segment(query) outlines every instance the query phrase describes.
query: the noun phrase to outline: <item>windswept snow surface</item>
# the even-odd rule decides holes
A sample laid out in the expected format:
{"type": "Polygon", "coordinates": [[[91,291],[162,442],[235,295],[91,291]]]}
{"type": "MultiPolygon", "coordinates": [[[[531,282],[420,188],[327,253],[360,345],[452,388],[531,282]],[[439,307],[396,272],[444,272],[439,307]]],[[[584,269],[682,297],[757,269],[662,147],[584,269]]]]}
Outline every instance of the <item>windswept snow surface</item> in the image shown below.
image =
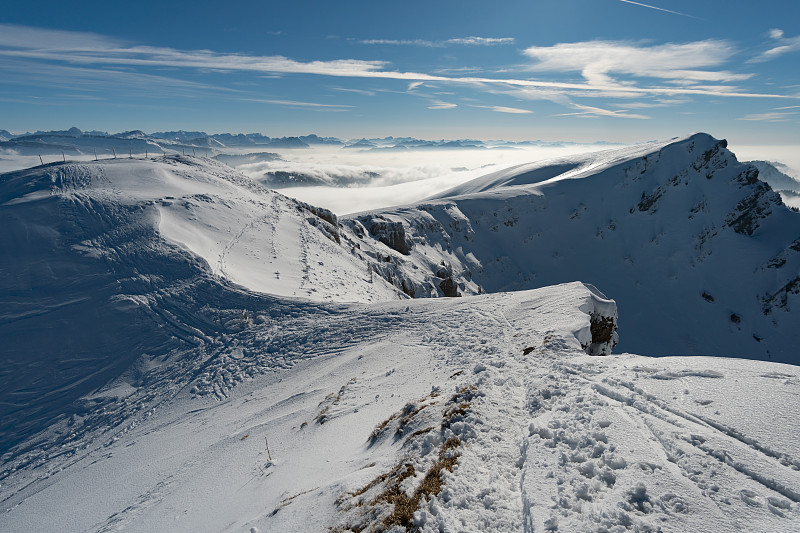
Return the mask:
{"type": "Polygon", "coordinates": [[[423,531],[793,531],[800,528],[800,447],[796,441],[800,377],[797,367],[772,362],[708,357],[605,356],[617,340],[630,336],[650,353],[738,354],[757,359],[794,353],[797,295],[791,276],[799,276],[798,217],[716,140],[700,134],[680,141],[524,167],[482,178],[438,200],[385,213],[363,213],[341,221],[328,211],[286,198],[215,161],[181,156],[47,165],[0,176],[0,339],[0,531],[366,531],[416,529],[423,531]]]}
{"type": "MultiPolygon", "coordinates": [[[[61,416],[96,416],[103,408],[105,399],[83,397],[123,373],[136,383],[153,367],[161,366],[172,355],[206,341],[220,319],[216,305],[239,306],[252,296],[240,286],[259,292],[321,300],[365,301],[397,298],[400,291],[378,276],[370,276],[367,264],[340,245],[332,214],[273,193],[217,162],[172,156],[154,161],[121,160],[55,164],[3,175],[0,196],[0,222],[4,230],[0,239],[0,292],[3,304],[0,314],[0,336],[2,340],[0,454],[7,451],[61,416]]],[[[275,314],[287,313],[286,302],[274,305],[275,314]]],[[[29,442],[24,449],[37,447],[29,442]]]]}
{"type": "MultiPolygon", "coordinates": [[[[800,449],[796,440],[800,374],[795,367],[771,363],[712,358],[648,358],[632,355],[589,357],[580,347],[597,304],[612,316],[615,307],[579,282],[536,290],[444,300],[419,300],[331,310],[325,319],[319,309],[295,305],[296,319],[264,318],[255,300],[249,309],[256,319],[252,324],[227,323],[224,349],[203,368],[203,385],[184,387],[154,409],[137,411],[124,427],[96,427],[77,442],[60,446],[39,463],[3,479],[2,530],[129,531],[362,531],[400,525],[423,531],[657,531],[793,531],[800,525],[800,449]],[[316,337],[304,350],[292,351],[285,341],[266,351],[263,336],[275,327],[292,338],[316,337]],[[233,389],[226,389],[226,376],[249,372],[255,365],[263,371],[233,389]],[[392,515],[399,493],[418,502],[407,515],[392,515]],[[441,484],[437,492],[424,492],[425,481],[437,477],[441,484]],[[452,470],[438,469],[443,457],[453,459],[452,470]]],[[[120,401],[139,402],[137,394],[120,401]]]]}

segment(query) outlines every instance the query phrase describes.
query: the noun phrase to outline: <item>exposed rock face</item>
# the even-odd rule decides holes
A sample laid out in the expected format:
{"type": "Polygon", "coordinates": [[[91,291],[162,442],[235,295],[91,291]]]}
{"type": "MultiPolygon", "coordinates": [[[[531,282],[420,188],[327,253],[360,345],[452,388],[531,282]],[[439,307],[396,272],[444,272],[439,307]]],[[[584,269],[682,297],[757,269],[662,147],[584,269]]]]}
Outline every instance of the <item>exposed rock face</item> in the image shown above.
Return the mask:
{"type": "Polygon", "coordinates": [[[610,343],[613,343],[613,335],[617,328],[616,322],[612,317],[596,314],[592,314],[590,322],[590,330],[592,338],[592,345],[598,345],[610,343]]]}
{"type": "Polygon", "coordinates": [[[619,341],[618,328],[618,315],[616,302],[607,297],[591,284],[584,284],[591,293],[589,304],[580,308],[589,315],[589,327],[583,329],[577,334],[577,338],[581,341],[581,345],[584,351],[590,355],[609,355],[619,341]]]}
{"type": "Polygon", "coordinates": [[[460,296],[458,292],[458,287],[452,276],[452,268],[448,266],[444,266],[437,271],[436,276],[442,280],[438,285],[445,297],[456,297],[460,296]]]}
{"type": "MultiPolygon", "coordinates": [[[[751,235],[759,228],[759,221],[767,217],[772,211],[772,207],[782,204],[779,195],[771,190],[768,184],[758,181],[754,191],[738,203],[735,209],[727,216],[726,221],[733,230],[740,234],[751,235]]],[[[743,172],[742,179],[746,180],[753,176],[758,176],[758,171],[754,168],[750,168],[751,172],[743,172]]],[[[756,183],[746,183],[751,186],[756,183]]]]}
{"type": "Polygon", "coordinates": [[[331,211],[327,209],[310,205],[305,203],[299,202],[302,209],[307,211],[327,222],[333,226],[338,228],[338,217],[331,211]]]}
{"type": "Polygon", "coordinates": [[[341,243],[340,235],[338,225],[338,219],[336,215],[328,209],[316,207],[306,203],[298,202],[299,208],[310,213],[315,216],[307,218],[307,221],[322,231],[325,236],[337,243],[341,243]]]}
{"type": "Polygon", "coordinates": [[[375,215],[369,217],[359,218],[370,234],[384,244],[404,255],[410,255],[410,249],[406,239],[406,234],[402,223],[397,221],[391,221],[380,215],[375,215]]]}
{"type": "Polygon", "coordinates": [[[459,297],[457,286],[453,280],[451,276],[443,280],[438,286],[446,297],[459,297]]]}

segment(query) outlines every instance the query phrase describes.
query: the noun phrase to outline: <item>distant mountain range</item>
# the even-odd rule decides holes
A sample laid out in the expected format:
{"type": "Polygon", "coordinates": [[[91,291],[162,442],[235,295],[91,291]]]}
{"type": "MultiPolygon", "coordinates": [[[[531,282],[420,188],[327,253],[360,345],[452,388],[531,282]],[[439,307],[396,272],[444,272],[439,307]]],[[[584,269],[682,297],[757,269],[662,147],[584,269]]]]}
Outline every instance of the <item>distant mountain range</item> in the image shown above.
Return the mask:
{"type": "Polygon", "coordinates": [[[400,151],[429,149],[468,150],[495,148],[509,148],[537,145],[564,145],[572,143],[546,143],[539,141],[526,141],[518,142],[497,140],[483,141],[470,139],[450,140],[425,140],[407,137],[392,137],[345,140],[333,137],[321,137],[315,134],[285,137],[271,137],[256,133],[224,133],[210,134],[199,131],[172,131],[149,133],[138,130],[115,133],[96,131],[83,131],[75,127],[66,130],[40,131],[32,133],[16,134],[0,129],[0,150],[5,149],[13,150],[20,155],[37,155],[65,153],[71,155],[93,155],[123,154],[129,151],[136,153],[191,153],[192,149],[207,151],[212,155],[231,149],[251,148],[256,149],[302,149],[317,146],[341,147],[353,150],[400,151]]]}

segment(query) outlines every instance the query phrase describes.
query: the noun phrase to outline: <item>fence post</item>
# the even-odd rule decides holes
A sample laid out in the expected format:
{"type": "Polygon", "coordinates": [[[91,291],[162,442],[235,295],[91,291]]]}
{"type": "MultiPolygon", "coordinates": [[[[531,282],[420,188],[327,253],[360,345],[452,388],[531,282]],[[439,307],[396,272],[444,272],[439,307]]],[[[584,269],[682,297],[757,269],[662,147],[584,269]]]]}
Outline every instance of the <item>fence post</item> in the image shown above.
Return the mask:
{"type": "Polygon", "coordinates": [[[112,150],[114,157],[115,160],[117,157],[114,147],[112,147],[112,150]]]}
{"type": "Polygon", "coordinates": [[[41,165],[43,166],[44,165],[41,155],[39,155],[41,165]]]}

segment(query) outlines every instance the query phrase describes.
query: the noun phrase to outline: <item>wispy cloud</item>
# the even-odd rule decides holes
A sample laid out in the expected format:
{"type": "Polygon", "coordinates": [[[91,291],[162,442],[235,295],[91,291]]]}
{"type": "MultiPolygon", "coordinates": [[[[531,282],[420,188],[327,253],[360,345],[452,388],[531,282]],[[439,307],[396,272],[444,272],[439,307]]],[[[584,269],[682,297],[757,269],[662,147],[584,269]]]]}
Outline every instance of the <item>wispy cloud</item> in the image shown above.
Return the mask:
{"type": "Polygon", "coordinates": [[[445,47],[451,45],[482,46],[491,46],[511,44],[515,42],[515,38],[494,38],[486,37],[471,36],[462,38],[454,38],[438,41],[434,41],[422,39],[403,40],[389,39],[375,39],[359,40],[359,44],[376,45],[406,45],[428,47],[445,47]]]}
{"type": "Polygon", "coordinates": [[[557,44],[549,47],[530,47],[523,53],[534,61],[528,71],[546,73],[551,79],[517,77],[446,76],[426,73],[393,71],[387,61],[350,59],[323,61],[297,61],[286,57],[220,53],[209,50],[191,50],[135,45],[89,33],[54,31],[0,23],[0,58],[49,70],[59,63],[66,68],[78,68],[111,76],[120,74],[109,67],[136,69],[169,67],[177,72],[186,69],[202,72],[251,72],[259,76],[306,74],[335,77],[406,81],[412,90],[423,83],[467,85],[484,92],[518,91],[515,96],[531,99],[544,99],[570,106],[572,98],[587,97],[625,98],[711,96],[757,98],[796,98],[796,96],[745,91],[727,83],[750,79],[752,74],[731,72],[718,69],[736,53],[735,47],[726,41],[707,41],[651,46],[640,43],[599,41],[557,44]],[[557,75],[578,72],[584,81],[572,82],[553,78],[557,75]]]}
{"type": "Polygon", "coordinates": [[[428,47],[441,47],[445,45],[441,42],[436,42],[428,40],[419,39],[409,40],[381,39],[367,39],[357,41],[361,44],[372,45],[408,45],[428,47]]]}
{"type": "Polygon", "coordinates": [[[348,88],[336,87],[332,87],[333,91],[334,90],[359,94],[366,96],[375,96],[376,92],[375,91],[360,89],[348,88]]]}
{"type": "Polygon", "coordinates": [[[707,40],[680,44],[669,44],[649,46],[630,42],[596,41],[557,44],[549,47],[530,47],[523,51],[526,55],[537,62],[530,67],[534,71],[579,72],[587,82],[597,85],[617,85],[625,89],[624,84],[615,81],[611,75],[620,74],[641,77],[698,82],[702,81],[721,82],[741,81],[751,78],[753,74],[742,74],[721,70],[699,70],[704,68],[721,66],[737,52],[735,47],[726,41],[707,40]]]}
{"type": "Polygon", "coordinates": [[[471,36],[464,38],[455,38],[444,41],[447,44],[453,44],[475,46],[490,46],[512,44],[515,42],[515,38],[490,38],[471,36]]]}
{"type": "Polygon", "coordinates": [[[306,102],[289,100],[273,99],[243,98],[242,100],[251,102],[262,103],[292,107],[317,108],[322,108],[334,110],[336,109],[343,110],[348,108],[352,108],[355,106],[336,104],[327,104],[311,102],[306,102]]]}
{"type": "Polygon", "coordinates": [[[250,71],[264,73],[281,73],[314,74],[337,76],[362,76],[370,72],[379,71],[389,64],[384,61],[369,61],[350,59],[341,60],[300,62],[281,56],[253,56],[241,54],[222,54],[207,50],[182,50],[162,47],[134,46],[94,34],[41,29],[0,23],[0,56],[37,60],[60,61],[75,64],[98,64],[155,67],[190,68],[223,72],[240,71],[250,71]]]}
{"type": "Polygon", "coordinates": [[[667,107],[689,103],[692,100],[686,99],[657,99],[657,100],[641,102],[626,102],[618,104],[613,104],[614,107],[623,107],[627,109],[643,109],[667,107]]]}
{"type": "Polygon", "coordinates": [[[765,112],[767,113],[752,114],[741,117],[737,120],[754,121],[777,122],[787,122],[796,119],[797,112],[765,112]]]}
{"type": "Polygon", "coordinates": [[[0,47],[4,47],[24,49],[37,48],[44,50],[103,50],[125,45],[123,41],[109,38],[105,36],[93,33],[45,29],[12,24],[0,23],[0,47]]]}
{"type": "Polygon", "coordinates": [[[657,7],[652,5],[636,2],[629,0],[618,0],[621,2],[627,3],[660,11],[668,13],[687,17],[692,18],[698,18],[691,15],[679,12],[657,7]]]}
{"type": "Polygon", "coordinates": [[[534,112],[527,109],[502,106],[471,105],[471,107],[489,109],[495,112],[511,114],[530,114],[534,112]]]}
{"type": "Polygon", "coordinates": [[[457,104],[453,103],[446,102],[440,101],[437,101],[426,107],[429,109],[439,110],[442,109],[452,109],[457,107],[457,104]]]}
{"type": "Polygon", "coordinates": [[[3,82],[7,84],[47,86],[51,85],[54,78],[59,80],[59,89],[66,90],[101,91],[112,88],[122,88],[126,93],[147,92],[151,97],[184,96],[188,97],[196,94],[212,92],[237,93],[242,91],[228,87],[222,87],[168,76],[156,75],[133,71],[104,68],[92,68],[40,63],[0,58],[0,72],[5,73],[3,82]],[[153,87],[159,87],[158,95],[153,95],[153,87]]]}
{"type": "Polygon", "coordinates": [[[440,68],[432,71],[433,73],[438,74],[444,75],[453,74],[460,74],[473,73],[484,72],[485,70],[484,68],[476,67],[453,67],[451,68],[440,68]]]}
{"type": "Polygon", "coordinates": [[[783,30],[777,29],[772,29],[769,33],[770,38],[777,42],[777,46],[774,46],[761,54],[750,60],[750,62],[763,62],[773,60],[783,55],[788,53],[800,51],[800,36],[789,38],[785,37],[783,30]]]}
{"type": "Polygon", "coordinates": [[[743,117],[739,117],[738,120],[753,121],[778,122],[784,122],[796,120],[798,115],[800,115],[800,105],[793,106],[784,106],[774,108],[770,111],[762,113],[750,114],[743,117]]]}
{"type": "Polygon", "coordinates": [[[644,115],[628,113],[624,110],[615,111],[601,108],[573,103],[571,106],[579,110],[578,112],[558,114],[553,116],[577,116],[581,115],[585,116],[602,117],[624,118],[631,119],[650,119],[651,117],[644,115]]]}

